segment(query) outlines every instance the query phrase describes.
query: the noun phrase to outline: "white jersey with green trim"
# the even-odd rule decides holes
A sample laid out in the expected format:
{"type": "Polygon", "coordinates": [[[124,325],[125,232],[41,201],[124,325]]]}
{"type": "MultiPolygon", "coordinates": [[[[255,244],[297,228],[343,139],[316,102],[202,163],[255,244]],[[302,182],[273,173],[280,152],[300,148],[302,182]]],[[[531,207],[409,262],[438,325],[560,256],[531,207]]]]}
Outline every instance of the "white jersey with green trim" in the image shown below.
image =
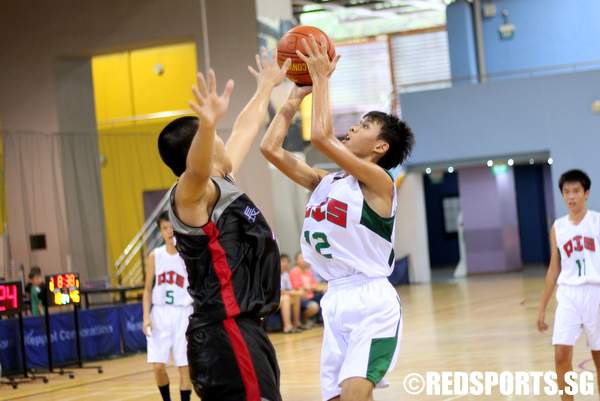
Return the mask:
{"type": "Polygon", "coordinates": [[[391,217],[381,217],[367,204],[357,179],[343,172],[329,174],[323,178],[312,194],[307,205],[301,239],[302,252],[305,259],[319,275],[328,281],[357,274],[361,274],[371,278],[389,276],[392,271],[395,258],[393,249],[395,225],[395,215],[397,204],[395,184],[391,217]]]}
{"type": "Polygon", "coordinates": [[[557,246],[560,253],[560,258],[561,270],[557,282],[560,286],[562,284],[571,285],[594,284],[600,284],[600,249],[597,248],[600,244],[600,213],[594,211],[588,210],[583,219],[576,225],[571,222],[568,215],[562,217],[556,220],[554,224],[557,246]]]}
{"type": "Polygon", "coordinates": [[[153,251],[155,266],[155,280],[152,292],[152,305],[169,305],[184,306],[191,305],[193,301],[188,292],[189,285],[187,272],[185,264],[179,253],[171,254],[167,252],[166,244],[157,248],[153,251]]]}

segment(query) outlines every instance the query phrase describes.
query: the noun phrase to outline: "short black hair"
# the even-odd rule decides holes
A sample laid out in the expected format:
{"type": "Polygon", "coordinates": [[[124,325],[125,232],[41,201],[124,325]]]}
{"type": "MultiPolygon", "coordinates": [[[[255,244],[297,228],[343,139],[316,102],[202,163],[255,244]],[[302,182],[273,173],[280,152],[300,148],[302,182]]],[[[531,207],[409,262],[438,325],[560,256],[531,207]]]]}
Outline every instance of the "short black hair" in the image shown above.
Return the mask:
{"type": "Polygon", "coordinates": [[[169,123],[160,133],[158,139],[158,147],[161,158],[166,165],[170,168],[177,177],[181,176],[184,172],[186,168],[186,163],[187,155],[193,139],[198,128],[198,121],[197,117],[185,116],[176,119],[169,123]]]}
{"type": "Polygon", "coordinates": [[[28,276],[30,280],[34,278],[36,276],[40,276],[42,275],[41,268],[38,266],[32,266],[31,268],[28,276]]]}
{"type": "Polygon", "coordinates": [[[284,253],[280,254],[280,259],[285,259],[290,260],[290,258],[288,254],[284,253]]]}
{"type": "Polygon", "coordinates": [[[170,222],[168,211],[165,210],[159,214],[156,220],[156,224],[157,224],[159,231],[161,227],[161,222],[164,221],[170,222]]]}
{"type": "Polygon", "coordinates": [[[574,183],[579,182],[582,186],[586,192],[590,190],[591,186],[591,180],[587,174],[583,171],[578,169],[572,169],[562,174],[559,180],[559,188],[562,194],[563,187],[565,183],[574,183]]]}
{"type": "Polygon", "coordinates": [[[410,127],[403,121],[394,115],[378,111],[370,111],[363,116],[365,120],[376,122],[381,125],[381,131],[378,138],[383,140],[389,144],[387,152],[378,160],[377,164],[383,168],[389,170],[401,164],[407,159],[411,152],[415,142],[414,135],[410,127]]]}

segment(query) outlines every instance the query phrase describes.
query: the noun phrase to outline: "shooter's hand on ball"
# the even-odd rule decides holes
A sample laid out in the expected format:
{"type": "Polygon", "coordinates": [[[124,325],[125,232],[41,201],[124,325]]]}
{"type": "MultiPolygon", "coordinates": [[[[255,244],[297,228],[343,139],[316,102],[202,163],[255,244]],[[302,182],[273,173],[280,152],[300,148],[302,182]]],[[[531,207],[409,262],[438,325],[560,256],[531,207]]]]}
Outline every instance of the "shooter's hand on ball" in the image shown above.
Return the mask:
{"type": "Polygon", "coordinates": [[[248,67],[249,72],[257,79],[257,87],[265,86],[271,89],[282,83],[291,64],[291,59],[287,59],[280,68],[277,62],[277,55],[276,50],[272,58],[269,57],[267,49],[263,47],[260,52],[260,56],[256,54],[256,63],[257,67],[256,71],[253,67],[249,66],[248,67]]]}
{"type": "Polygon", "coordinates": [[[216,124],[228,110],[230,98],[234,85],[233,79],[228,81],[222,94],[218,95],[216,87],[216,77],[213,69],[209,69],[207,80],[202,73],[197,73],[197,84],[191,89],[194,95],[195,101],[188,102],[190,106],[198,116],[200,122],[200,126],[215,127],[216,124]]]}
{"type": "Polygon", "coordinates": [[[306,39],[302,39],[307,55],[297,50],[296,52],[299,58],[303,60],[306,64],[313,82],[318,79],[329,78],[335,69],[340,56],[339,54],[332,60],[329,58],[327,41],[323,36],[318,43],[312,34],[309,39],[308,42],[306,39]]]}

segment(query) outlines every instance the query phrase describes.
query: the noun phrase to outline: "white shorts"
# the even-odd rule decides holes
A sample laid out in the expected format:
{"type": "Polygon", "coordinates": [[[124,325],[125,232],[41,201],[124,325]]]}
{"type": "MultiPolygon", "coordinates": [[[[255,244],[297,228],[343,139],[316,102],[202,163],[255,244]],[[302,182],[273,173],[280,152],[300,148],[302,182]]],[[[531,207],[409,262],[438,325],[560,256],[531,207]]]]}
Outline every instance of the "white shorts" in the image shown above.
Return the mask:
{"type": "Polygon", "coordinates": [[[328,291],[321,300],[324,322],[324,335],[321,354],[321,369],[320,376],[323,401],[341,395],[341,385],[344,380],[353,377],[360,377],[368,379],[378,387],[386,387],[383,376],[394,368],[398,356],[402,327],[402,316],[399,295],[386,278],[370,279],[362,275],[356,275],[328,282],[328,291]]]}
{"type": "Polygon", "coordinates": [[[150,316],[151,324],[151,336],[147,336],[147,359],[148,363],[161,363],[168,364],[171,351],[172,351],[175,365],[179,367],[188,365],[186,331],[188,326],[189,318],[193,310],[192,305],[185,306],[163,305],[153,305],[150,316]]]}
{"type": "Polygon", "coordinates": [[[600,285],[585,284],[583,285],[559,285],[556,294],[558,304],[556,309],[552,343],[554,345],[575,345],[583,329],[586,333],[588,346],[595,351],[600,350],[600,285]]]}

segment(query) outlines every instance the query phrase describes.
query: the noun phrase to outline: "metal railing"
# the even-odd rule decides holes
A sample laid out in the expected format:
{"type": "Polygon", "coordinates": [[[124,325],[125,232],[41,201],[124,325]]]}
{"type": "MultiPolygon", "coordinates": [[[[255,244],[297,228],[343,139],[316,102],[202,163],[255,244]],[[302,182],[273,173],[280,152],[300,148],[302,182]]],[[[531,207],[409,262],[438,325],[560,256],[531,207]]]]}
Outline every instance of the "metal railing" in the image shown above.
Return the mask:
{"type": "Polygon", "coordinates": [[[169,197],[170,191],[167,191],[158,204],[144,223],[141,229],[137,232],[121,254],[114,263],[118,285],[133,285],[143,283],[145,276],[145,267],[144,263],[146,258],[151,251],[162,242],[159,229],[155,223],[157,217],[166,207],[169,197]]]}

